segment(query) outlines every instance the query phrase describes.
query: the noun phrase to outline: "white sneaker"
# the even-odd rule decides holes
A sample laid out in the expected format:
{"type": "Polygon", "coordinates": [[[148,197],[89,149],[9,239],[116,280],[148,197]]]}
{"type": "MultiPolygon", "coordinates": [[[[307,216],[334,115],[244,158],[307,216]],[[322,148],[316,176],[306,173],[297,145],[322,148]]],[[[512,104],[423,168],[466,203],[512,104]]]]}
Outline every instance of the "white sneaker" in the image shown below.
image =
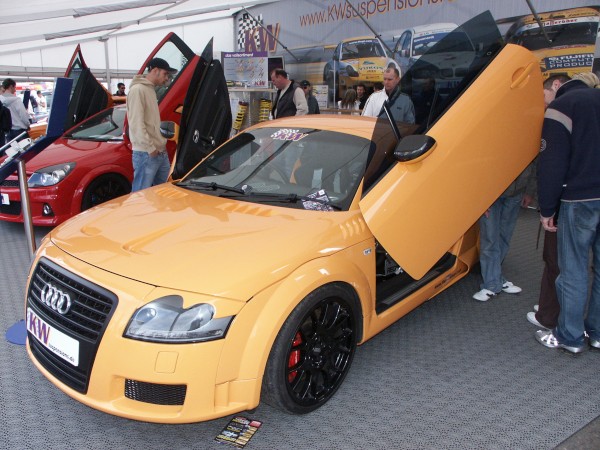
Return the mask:
{"type": "Polygon", "coordinates": [[[479,301],[486,301],[490,299],[492,297],[496,295],[495,293],[487,289],[482,289],[473,295],[473,298],[479,301]]]}
{"type": "Polygon", "coordinates": [[[539,305],[537,304],[533,306],[533,308],[534,312],[538,312],[539,308],[539,305]]]}
{"type": "Polygon", "coordinates": [[[502,291],[506,293],[512,294],[516,294],[521,292],[522,290],[521,288],[513,284],[512,282],[507,281],[503,284],[502,289],[502,291]]]}
{"type": "Polygon", "coordinates": [[[538,321],[535,316],[535,312],[528,312],[527,315],[527,320],[534,325],[535,325],[544,329],[549,329],[540,323],[538,321]]]}

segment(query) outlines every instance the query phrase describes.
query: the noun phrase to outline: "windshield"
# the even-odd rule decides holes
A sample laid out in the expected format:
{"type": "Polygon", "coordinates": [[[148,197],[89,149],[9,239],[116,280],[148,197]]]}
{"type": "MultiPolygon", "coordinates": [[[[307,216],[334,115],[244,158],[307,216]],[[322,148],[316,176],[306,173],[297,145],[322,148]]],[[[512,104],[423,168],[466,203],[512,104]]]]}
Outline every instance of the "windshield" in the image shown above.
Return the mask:
{"type": "Polygon", "coordinates": [[[302,209],[331,211],[348,209],[363,176],[371,145],[369,140],[346,134],[329,131],[309,129],[285,129],[274,127],[244,132],[222,146],[203,161],[178,184],[183,187],[222,197],[231,197],[240,200],[302,209]]]}
{"type": "Polygon", "coordinates": [[[551,43],[550,44],[537,24],[526,26],[517,31],[515,35],[510,38],[509,42],[524,46],[526,48],[534,51],[553,47],[583,45],[594,45],[596,41],[598,25],[598,21],[592,22],[567,23],[556,25],[548,25],[544,24],[544,29],[551,43]]]}
{"type": "Polygon", "coordinates": [[[449,33],[447,32],[438,32],[436,33],[431,33],[419,36],[416,36],[413,40],[413,44],[412,56],[421,56],[436,44],[441,39],[449,33]]]}
{"type": "Polygon", "coordinates": [[[351,59],[373,57],[385,57],[386,55],[381,44],[375,39],[363,39],[344,43],[342,47],[342,60],[351,59]]]}
{"type": "Polygon", "coordinates": [[[102,141],[122,141],[123,137],[123,128],[126,112],[125,108],[122,107],[118,108],[110,108],[101,112],[80,124],[64,137],[72,139],[102,141]]]}

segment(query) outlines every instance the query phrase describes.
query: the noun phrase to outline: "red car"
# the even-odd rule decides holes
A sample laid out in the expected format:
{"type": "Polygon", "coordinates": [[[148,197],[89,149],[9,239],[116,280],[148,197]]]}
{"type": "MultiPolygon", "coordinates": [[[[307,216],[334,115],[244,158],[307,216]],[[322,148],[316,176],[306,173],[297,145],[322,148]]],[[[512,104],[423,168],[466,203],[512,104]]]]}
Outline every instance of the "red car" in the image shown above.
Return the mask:
{"type": "MultiPolygon", "coordinates": [[[[33,224],[41,226],[54,226],[91,207],[130,192],[133,173],[131,158],[131,144],[125,133],[126,106],[112,106],[111,97],[90,72],[77,48],[66,74],[74,80],[74,88],[68,108],[67,131],[50,146],[28,162],[26,167],[33,224]]],[[[148,62],[155,57],[165,59],[171,67],[178,69],[172,81],[165,86],[156,87],[161,119],[179,124],[185,96],[197,66],[205,66],[212,58],[212,41],[208,45],[202,57],[198,56],[174,33],[169,33],[148,57],[138,73],[142,74],[148,62]],[[203,57],[210,53],[210,58],[203,57]]],[[[0,220],[22,222],[21,199],[16,172],[0,183],[0,220]]],[[[203,139],[201,144],[207,147],[206,153],[214,148],[211,139],[203,139]]],[[[169,141],[167,148],[171,159],[175,150],[174,142],[169,141]]]]}

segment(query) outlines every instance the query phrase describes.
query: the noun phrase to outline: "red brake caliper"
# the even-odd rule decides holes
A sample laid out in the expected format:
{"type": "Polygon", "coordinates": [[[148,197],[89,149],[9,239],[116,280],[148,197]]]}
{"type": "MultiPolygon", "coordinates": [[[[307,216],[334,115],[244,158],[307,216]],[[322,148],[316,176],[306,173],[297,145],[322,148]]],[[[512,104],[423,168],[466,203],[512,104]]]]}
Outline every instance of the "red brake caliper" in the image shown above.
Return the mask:
{"type": "MultiPolygon", "coordinates": [[[[300,332],[297,332],[294,339],[292,346],[292,350],[290,352],[288,362],[288,368],[292,368],[296,366],[300,361],[301,352],[298,348],[302,343],[302,338],[300,332]]],[[[297,370],[292,370],[288,375],[288,381],[289,383],[293,382],[297,375],[297,370]]]]}

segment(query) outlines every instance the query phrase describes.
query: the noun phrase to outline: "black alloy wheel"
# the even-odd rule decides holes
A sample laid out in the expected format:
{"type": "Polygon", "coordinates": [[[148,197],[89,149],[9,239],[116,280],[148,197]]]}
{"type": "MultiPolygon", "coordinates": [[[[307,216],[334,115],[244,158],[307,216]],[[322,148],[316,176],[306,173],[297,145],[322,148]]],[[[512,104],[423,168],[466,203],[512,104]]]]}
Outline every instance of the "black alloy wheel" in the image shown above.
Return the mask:
{"type": "Polygon", "coordinates": [[[107,201],[126,194],[131,191],[131,187],[128,181],[124,178],[115,174],[106,174],[97,178],[90,183],[84,194],[82,201],[81,211],[84,211],[107,201]]]}
{"type": "Polygon", "coordinates": [[[275,342],[270,355],[263,383],[263,398],[265,402],[286,412],[300,414],[307,413],[319,407],[331,398],[340,386],[349,370],[356,349],[357,335],[357,318],[346,290],[336,285],[328,285],[312,293],[301,302],[287,319],[275,342]]]}

